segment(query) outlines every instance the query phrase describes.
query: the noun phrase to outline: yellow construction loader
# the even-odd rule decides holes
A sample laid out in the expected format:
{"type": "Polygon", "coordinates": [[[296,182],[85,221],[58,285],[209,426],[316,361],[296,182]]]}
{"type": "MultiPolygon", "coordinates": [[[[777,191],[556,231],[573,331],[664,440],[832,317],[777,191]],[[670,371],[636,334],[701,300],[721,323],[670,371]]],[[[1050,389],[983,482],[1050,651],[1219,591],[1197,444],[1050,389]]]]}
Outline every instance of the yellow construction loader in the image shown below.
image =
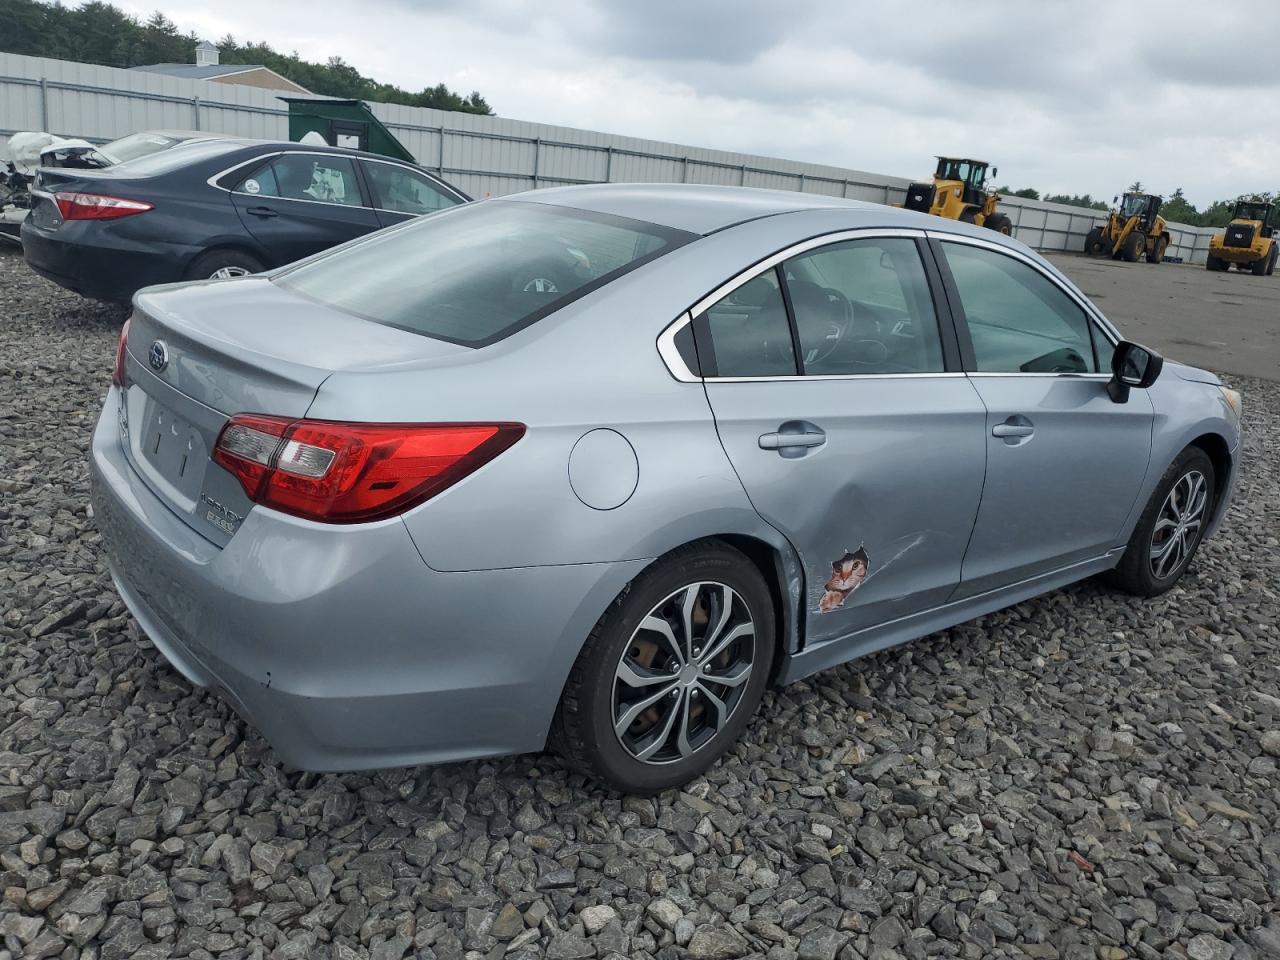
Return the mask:
{"type": "Polygon", "coordinates": [[[1123,195],[1123,201],[1116,197],[1119,207],[1111,211],[1106,222],[1095,226],[1087,235],[1084,247],[1086,253],[1134,262],[1145,257],[1147,263],[1160,264],[1171,241],[1164,218],[1158,214],[1163,200],[1160,196],[1138,192],[1130,192],[1123,195]]]}
{"type": "Polygon", "coordinates": [[[1208,270],[1227,271],[1233,263],[1241,271],[1248,269],[1257,276],[1274,274],[1279,253],[1276,234],[1277,228],[1276,206],[1273,202],[1256,199],[1238,201],[1233,212],[1232,220],[1222,236],[1211,236],[1206,265],[1208,270]]]}
{"type": "MultiPolygon", "coordinates": [[[[1012,234],[1013,225],[1009,217],[995,210],[1000,199],[999,193],[985,190],[985,185],[988,163],[980,160],[939,157],[933,183],[913,183],[908,187],[904,208],[987,227],[1005,235],[1012,234]]],[[[992,167],[991,172],[994,178],[998,168],[992,167]]]]}

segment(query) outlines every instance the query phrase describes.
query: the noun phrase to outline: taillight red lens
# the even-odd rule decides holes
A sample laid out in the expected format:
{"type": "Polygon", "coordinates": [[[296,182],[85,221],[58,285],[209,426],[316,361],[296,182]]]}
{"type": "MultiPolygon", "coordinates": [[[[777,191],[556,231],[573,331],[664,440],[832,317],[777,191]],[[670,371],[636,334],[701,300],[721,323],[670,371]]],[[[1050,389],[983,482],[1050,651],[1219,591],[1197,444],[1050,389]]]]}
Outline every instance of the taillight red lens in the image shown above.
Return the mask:
{"type": "Polygon", "coordinates": [[[300,517],[332,523],[365,522],[397,515],[425,501],[470,474],[516,443],[526,429],[519,423],[467,424],[361,424],[242,415],[231,418],[221,431],[212,458],[235,475],[252,501],[300,517]]]}
{"type": "Polygon", "coordinates": [[[149,211],[155,208],[152,204],[110,196],[75,192],[58,192],[53,195],[63,220],[102,220],[117,219],[149,211]]]}
{"type": "Polygon", "coordinates": [[[127,318],[122,327],[118,340],[112,377],[112,384],[118,387],[126,386],[126,364],[127,344],[130,322],[127,318]]]}

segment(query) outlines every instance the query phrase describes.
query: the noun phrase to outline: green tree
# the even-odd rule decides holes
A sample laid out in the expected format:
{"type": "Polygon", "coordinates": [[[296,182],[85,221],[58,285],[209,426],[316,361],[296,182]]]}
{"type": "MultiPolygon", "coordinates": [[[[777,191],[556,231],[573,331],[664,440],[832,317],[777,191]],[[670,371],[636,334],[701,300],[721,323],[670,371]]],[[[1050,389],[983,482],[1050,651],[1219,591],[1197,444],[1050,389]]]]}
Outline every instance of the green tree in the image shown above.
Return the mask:
{"type": "Polygon", "coordinates": [[[1185,199],[1182,187],[1178,187],[1163,205],[1161,213],[1167,220],[1192,225],[1199,225],[1201,215],[1194,205],[1185,199]]]}
{"type": "MultiPolygon", "coordinates": [[[[44,0],[0,0],[0,51],[106,65],[124,68],[162,62],[192,63],[199,37],[183,34],[161,10],[142,22],[109,2],[91,0],[76,8],[44,0]]],[[[261,64],[318,94],[491,115],[493,110],[479,91],[464,96],[441,83],[415,93],[365,77],[353,66],[335,56],[323,64],[302,60],[297,53],[281,54],[263,42],[238,43],[230,33],[218,43],[223,64],[261,64]]]]}

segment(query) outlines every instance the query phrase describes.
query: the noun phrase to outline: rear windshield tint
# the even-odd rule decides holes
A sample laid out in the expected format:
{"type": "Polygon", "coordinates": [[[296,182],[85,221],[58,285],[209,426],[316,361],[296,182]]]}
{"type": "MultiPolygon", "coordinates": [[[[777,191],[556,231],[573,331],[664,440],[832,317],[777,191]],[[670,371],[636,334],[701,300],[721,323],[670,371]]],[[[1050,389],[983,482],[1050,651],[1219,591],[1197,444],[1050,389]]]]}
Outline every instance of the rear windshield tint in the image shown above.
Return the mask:
{"type": "Polygon", "coordinates": [[[696,235],[640,221],[533,202],[487,200],[434,214],[311,260],[278,276],[275,282],[302,295],[372,321],[458,344],[477,347],[493,343],[544,317],[593,290],[691,240],[696,235]]]}
{"type": "Polygon", "coordinates": [[[242,149],[247,145],[242,141],[222,140],[202,140],[191,142],[179,143],[169,148],[124,161],[113,168],[123,176],[139,177],[161,175],[188,165],[198,163],[242,149]]]}

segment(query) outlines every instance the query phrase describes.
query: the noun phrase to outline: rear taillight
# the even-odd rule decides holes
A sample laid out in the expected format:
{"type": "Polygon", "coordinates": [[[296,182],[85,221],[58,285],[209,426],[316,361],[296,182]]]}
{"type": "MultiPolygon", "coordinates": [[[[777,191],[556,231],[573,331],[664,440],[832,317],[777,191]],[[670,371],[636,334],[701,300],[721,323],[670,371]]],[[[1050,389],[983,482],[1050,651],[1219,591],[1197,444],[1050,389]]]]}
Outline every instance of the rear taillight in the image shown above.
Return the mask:
{"type": "Polygon", "coordinates": [[[525,426],[517,423],[469,424],[371,424],[289,419],[254,415],[234,416],[221,430],[212,458],[235,475],[252,501],[300,517],[331,523],[364,522],[397,515],[425,501],[470,474],[514,444],[524,434],[525,426]]]}
{"type": "Polygon", "coordinates": [[[75,192],[58,192],[53,195],[63,220],[102,220],[117,219],[153,210],[153,204],[110,196],[75,192]]]}
{"type": "Polygon", "coordinates": [[[124,387],[126,383],[126,365],[127,343],[130,321],[126,319],[119,336],[115,357],[115,363],[112,376],[112,384],[118,387],[124,387]]]}

